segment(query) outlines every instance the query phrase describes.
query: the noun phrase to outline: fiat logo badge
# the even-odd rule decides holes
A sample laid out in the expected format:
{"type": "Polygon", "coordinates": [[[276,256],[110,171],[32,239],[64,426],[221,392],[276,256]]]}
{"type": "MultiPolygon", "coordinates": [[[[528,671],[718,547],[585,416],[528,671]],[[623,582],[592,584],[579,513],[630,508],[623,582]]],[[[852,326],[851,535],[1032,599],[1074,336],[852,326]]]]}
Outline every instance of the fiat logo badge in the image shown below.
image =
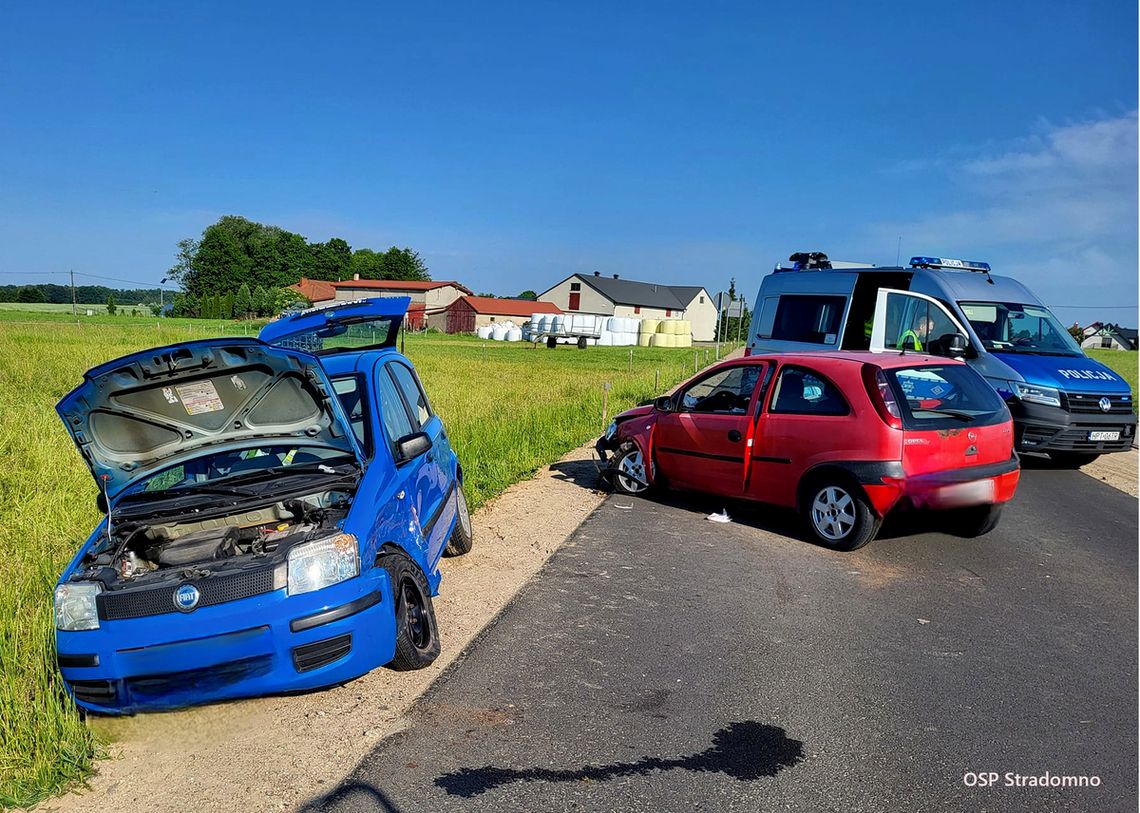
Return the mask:
{"type": "Polygon", "coordinates": [[[200,592],[193,584],[183,584],[173,593],[173,603],[178,610],[184,612],[190,612],[198,605],[200,598],[200,592]]]}

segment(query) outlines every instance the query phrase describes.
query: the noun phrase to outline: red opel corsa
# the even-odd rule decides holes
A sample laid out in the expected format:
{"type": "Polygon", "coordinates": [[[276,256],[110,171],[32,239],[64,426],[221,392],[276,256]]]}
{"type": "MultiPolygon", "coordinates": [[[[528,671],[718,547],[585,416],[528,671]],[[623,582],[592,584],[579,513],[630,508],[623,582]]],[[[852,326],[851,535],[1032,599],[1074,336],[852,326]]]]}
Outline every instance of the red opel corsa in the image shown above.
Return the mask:
{"type": "Polygon", "coordinates": [[[670,395],[618,415],[597,445],[616,490],[636,495],[659,485],[798,508],[817,540],[837,550],[855,550],[873,539],[886,515],[900,505],[951,511],[955,530],[969,537],[992,531],[999,519],[1002,505],[1014,496],[1021,470],[1013,448],[1012,418],[1002,399],[977,373],[960,361],[918,354],[876,354],[864,352],[751,356],[722,363],[694,377],[670,395]]]}

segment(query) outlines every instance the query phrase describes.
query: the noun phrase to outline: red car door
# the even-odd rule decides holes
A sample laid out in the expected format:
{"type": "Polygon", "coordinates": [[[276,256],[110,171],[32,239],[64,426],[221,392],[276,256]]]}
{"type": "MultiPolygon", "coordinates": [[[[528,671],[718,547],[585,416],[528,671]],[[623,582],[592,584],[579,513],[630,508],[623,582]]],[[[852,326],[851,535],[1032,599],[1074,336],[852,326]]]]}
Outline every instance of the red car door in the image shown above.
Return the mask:
{"type": "Polygon", "coordinates": [[[739,498],[743,491],[744,463],[751,436],[757,391],[767,363],[750,362],[719,368],[687,385],[674,398],[675,411],[659,416],[654,431],[654,452],[657,469],[673,486],[739,498]]]}
{"type": "Polygon", "coordinates": [[[827,459],[858,460],[867,458],[863,451],[858,417],[837,385],[818,371],[799,365],[783,365],[776,374],[766,409],[757,421],[746,497],[775,505],[794,506],[799,479],[808,468],[827,459]]]}

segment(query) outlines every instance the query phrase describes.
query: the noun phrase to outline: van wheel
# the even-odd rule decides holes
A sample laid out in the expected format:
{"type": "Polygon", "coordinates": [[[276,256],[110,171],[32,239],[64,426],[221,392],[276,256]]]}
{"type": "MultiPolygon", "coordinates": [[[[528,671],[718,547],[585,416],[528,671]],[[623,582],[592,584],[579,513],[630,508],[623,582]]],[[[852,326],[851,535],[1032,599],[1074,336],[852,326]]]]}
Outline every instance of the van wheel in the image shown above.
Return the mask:
{"type": "Polygon", "coordinates": [[[1078,468],[1093,462],[1101,455],[1094,453],[1090,453],[1068,452],[1058,451],[1060,452],[1048,452],[1049,456],[1057,466],[1065,468],[1078,468]]]}
{"type": "Polygon", "coordinates": [[[995,529],[1000,520],[1002,512],[1002,505],[984,505],[961,509],[955,519],[954,527],[958,535],[967,538],[976,538],[984,535],[995,529]]]}
{"type": "Polygon", "coordinates": [[[457,490],[457,521],[444,551],[444,556],[456,556],[466,554],[473,548],[473,534],[470,516],[464,493],[461,485],[457,490]]]}
{"type": "Polygon", "coordinates": [[[815,538],[828,547],[842,551],[852,551],[862,547],[872,540],[881,526],[881,520],[875,515],[861,490],[839,482],[825,480],[810,488],[804,506],[807,523],[815,538]]]}
{"type": "Polygon", "coordinates": [[[642,494],[649,490],[644,459],[639,447],[633,445],[622,450],[613,465],[612,481],[616,489],[623,494],[634,496],[642,494]]]}
{"type": "Polygon", "coordinates": [[[380,564],[389,574],[394,599],[396,630],[396,653],[388,667],[396,671],[409,671],[425,668],[435,661],[441,652],[436,619],[429,589],[425,578],[417,565],[404,552],[392,551],[382,557],[380,564]]]}

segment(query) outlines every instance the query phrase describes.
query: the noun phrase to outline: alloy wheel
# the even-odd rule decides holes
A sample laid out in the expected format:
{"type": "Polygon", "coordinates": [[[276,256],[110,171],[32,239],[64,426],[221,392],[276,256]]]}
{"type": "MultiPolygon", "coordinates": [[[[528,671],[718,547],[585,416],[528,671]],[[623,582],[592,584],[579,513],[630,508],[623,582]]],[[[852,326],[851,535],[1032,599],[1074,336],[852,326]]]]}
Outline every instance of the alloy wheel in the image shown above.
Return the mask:
{"type": "Polygon", "coordinates": [[[853,497],[843,489],[837,486],[829,486],[820,490],[816,495],[811,508],[811,518],[816,531],[827,540],[840,541],[850,534],[857,521],[853,497]]]}

